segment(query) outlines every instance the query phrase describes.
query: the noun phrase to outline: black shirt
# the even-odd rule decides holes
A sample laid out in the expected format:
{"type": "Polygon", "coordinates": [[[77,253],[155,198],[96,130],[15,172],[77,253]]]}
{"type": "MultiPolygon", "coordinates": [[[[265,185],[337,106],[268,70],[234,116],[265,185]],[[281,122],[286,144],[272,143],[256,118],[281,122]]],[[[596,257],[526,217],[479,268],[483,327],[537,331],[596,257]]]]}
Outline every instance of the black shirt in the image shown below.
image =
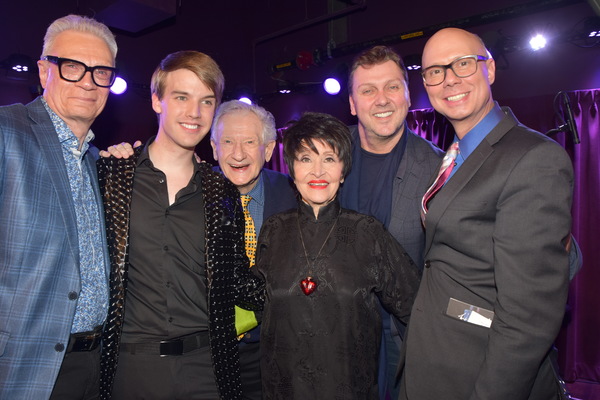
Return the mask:
{"type": "Polygon", "coordinates": [[[269,218],[262,227],[259,238],[256,271],[266,279],[266,296],[261,331],[261,368],[264,399],[379,399],[377,376],[381,334],[380,302],[390,312],[403,321],[407,320],[419,283],[419,272],[409,256],[379,221],[369,216],[341,208],[337,199],[319,210],[319,217],[315,219],[312,208],[300,200],[298,209],[277,214],[269,218]],[[300,282],[310,275],[317,284],[316,290],[308,296],[301,291],[300,282]]]}
{"type": "Polygon", "coordinates": [[[360,148],[360,169],[357,169],[360,181],[360,186],[358,194],[358,201],[359,205],[356,211],[373,216],[383,223],[387,228],[391,220],[391,214],[392,210],[394,181],[406,147],[406,134],[403,134],[399,142],[389,153],[383,154],[372,153],[360,148]]]}
{"type": "Polygon", "coordinates": [[[208,316],[205,259],[205,230],[204,207],[201,186],[201,178],[196,161],[194,159],[194,173],[188,185],[177,193],[175,202],[169,206],[166,175],[154,167],[145,148],[141,154],[136,167],[131,206],[130,247],[128,282],[125,306],[125,318],[122,342],[137,342],[152,341],[177,337],[208,329],[208,316]]]}

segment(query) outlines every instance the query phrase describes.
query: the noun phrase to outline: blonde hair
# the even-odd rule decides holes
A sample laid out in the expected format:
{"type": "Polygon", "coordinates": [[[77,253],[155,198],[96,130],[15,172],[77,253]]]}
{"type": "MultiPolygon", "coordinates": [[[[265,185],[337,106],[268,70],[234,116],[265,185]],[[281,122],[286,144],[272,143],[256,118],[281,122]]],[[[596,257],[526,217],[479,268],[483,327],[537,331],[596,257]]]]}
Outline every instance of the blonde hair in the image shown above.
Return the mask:
{"type": "Polygon", "coordinates": [[[224,77],[217,63],[209,56],[203,53],[196,51],[178,51],[167,55],[160,63],[154,72],[151,79],[151,93],[156,95],[160,100],[163,97],[168,73],[181,69],[186,69],[194,73],[214,94],[216,98],[216,105],[220,103],[224,89],[224,77]]]}

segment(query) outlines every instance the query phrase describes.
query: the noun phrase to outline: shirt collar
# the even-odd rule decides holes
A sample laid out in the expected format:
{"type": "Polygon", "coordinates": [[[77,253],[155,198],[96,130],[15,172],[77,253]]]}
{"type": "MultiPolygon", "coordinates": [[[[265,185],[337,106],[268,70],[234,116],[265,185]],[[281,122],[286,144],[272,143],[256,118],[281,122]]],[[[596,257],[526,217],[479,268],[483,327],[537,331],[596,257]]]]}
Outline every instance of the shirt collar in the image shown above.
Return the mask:
{"type": "Polygon", "coordinates": [[[63,147],[65,147],[71,151],[77,158],[81,159],[81,158],[89,148],[89,142],[93,140],[95,136],[90,128],[87,133],[80,151],[79,148],[79,140],[65,122],[52,110],[43,97],[40,99],[50,117],[58,137],[59,141],[63,147]]]}
{"type": "MultiPolygon", "coordinates": [[[[156,136],[151,136],[148,140],[143,146],[144,146],[136,162],[136,167],[140,166],[141,164],[145,162],[155,170],[157,169],[152,162],[149,155],[149,146],[156,138],[156,136]]],[[[192,157],[193,161],[194,169],[194,179],[196,179],[200,170],[199,164],[196,159],[196,157],[192,157]]]]}
{"type": "Polygon", "coordinates": [[[498,104],[496,102],[494,106],[490,111],[482,120],[461,139],[459,139],[456,135],[454,141],[459,141],[459,148],[460,150],[459,155],[463,160],[467,158],[499,122],[503,119],[505,115],[498,104]]]}
{"type": "Polygon", "coordinates": [[[256,184],[247,194],[262,207],[264,204],[264,192],[263,188],[264,186],[262,177],[263,175],[262,169],[256,182],[256,184]]]}

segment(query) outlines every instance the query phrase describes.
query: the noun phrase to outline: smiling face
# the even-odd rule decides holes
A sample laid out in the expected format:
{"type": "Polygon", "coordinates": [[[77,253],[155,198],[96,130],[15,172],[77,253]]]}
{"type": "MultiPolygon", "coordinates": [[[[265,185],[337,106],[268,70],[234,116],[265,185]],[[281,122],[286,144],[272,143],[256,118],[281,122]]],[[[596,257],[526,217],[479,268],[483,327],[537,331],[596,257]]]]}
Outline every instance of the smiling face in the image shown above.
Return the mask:
{"type": "Polygon", "coordinates": [[[222,116],[215,128],[214,137],[211,141],[214,157],[218,162],[223,173],[238,189],[242,194],[246,194],[255,187],[260,173],[265,162],[270,160],[275,146],[275,140],[265,144],[263,140],[263,125],[257,115],[250,111],[242,110],[240,111],[232,111],[222,116]]]}
{"type": "MultiPolygon", "coordinates": [[[[103,109],[106,103],[109,93],[109,88],[103,88],[96,86],[88,72],[84,76],[79,82],[68,82],[60,77],[58,66],[48,61],[38,61],[40,82],[44,90],[44,98],[50,107],[60,118],[64,120],[77,136],[85,135],[93,122],[103,109]]],[[[52,46],[48,51],[48,55],[81,61],[88,66],[114,66],[114,60],[107,44],[100,38],[92,34],[69,30],[61,33],[57,36],[52,46]]]]}
{"type": "Polygon", "coordinates": [[[399,141],[404,129],[404,124],[410,105],[409,92],[402,71],[397,64],[390,60],[383,63],[366,67],[360,66],[354,71],[352,89],[349,99],[352,114],[358,117],[361,145],[364,149],[376,153],[388,152],[399,141]],[[382,150],[377,148],[383,145],[382,150]]]}
{"type": "Polygon", "coordinates": [[[313,143],[318,152],[318,154],[306,147],[302,147],[296,156],[294,163],[294,182],[303,200],[312,207],[316,218],[320,208],[330,203],[336,196],[341,183],[343,183],[343,165],[333,148],[321,141],[315,140],[311,143],[313,143]]]}
{"type": "MultiPolygon", "coordinates": [[[[457,135],[460,139],[484,118],[494,106],[490,86],[495,80],[495,64],[493,59],[477,63],[477,73],[465,78],[458,78],[450,68],[446,72],[446,78],[441,84],[434,86],[425,86],[432,106],[449,120],[455,129],[457,135]]],[[[448,28],[438,32],[430,38],[424,49],[422,59],[423,69],[436,65],[446,65],[463,56],[470,55],[487,55],[487,51],[484,45],[477,37],[466,31],[454,28],[448,28]]]]}
{"type": "Polygon", "coordinates": [[[215,110],[216,99],[214,93],[192,72],[186,69],[179,69],[166,74],[164,94],[161,100],[154,92],[152,96],[152,105],[154,110],[159,116],[159,129],[155,142],[172,149],[178,148],[193,151],[195,147],[206,135],[210,129],[215,110]]]}

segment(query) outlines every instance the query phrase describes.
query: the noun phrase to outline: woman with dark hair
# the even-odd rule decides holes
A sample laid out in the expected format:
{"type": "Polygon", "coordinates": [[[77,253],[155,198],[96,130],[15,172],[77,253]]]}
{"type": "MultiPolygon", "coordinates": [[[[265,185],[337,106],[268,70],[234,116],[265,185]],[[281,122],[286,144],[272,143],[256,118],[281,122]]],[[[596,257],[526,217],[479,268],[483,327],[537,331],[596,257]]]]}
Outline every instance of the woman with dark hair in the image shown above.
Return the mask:
{"type": "Polygon", "coordinates": [[[351,166],[351,145],[348,129],[341,121],[327,114],[306,113],[284,133],[284,158],[300,195],[298,208],[271,217],[263,225],[259,239],[256,270],[266,281],[267,292],[261,332],[261,368],[263,380],[263,395],[265,399],[378,399],[377,372],[381,333],[380,304],[406,323],[420,281],[418,270],[404,250],[376,219],[340,207],[336,195],[351,166]]]}

